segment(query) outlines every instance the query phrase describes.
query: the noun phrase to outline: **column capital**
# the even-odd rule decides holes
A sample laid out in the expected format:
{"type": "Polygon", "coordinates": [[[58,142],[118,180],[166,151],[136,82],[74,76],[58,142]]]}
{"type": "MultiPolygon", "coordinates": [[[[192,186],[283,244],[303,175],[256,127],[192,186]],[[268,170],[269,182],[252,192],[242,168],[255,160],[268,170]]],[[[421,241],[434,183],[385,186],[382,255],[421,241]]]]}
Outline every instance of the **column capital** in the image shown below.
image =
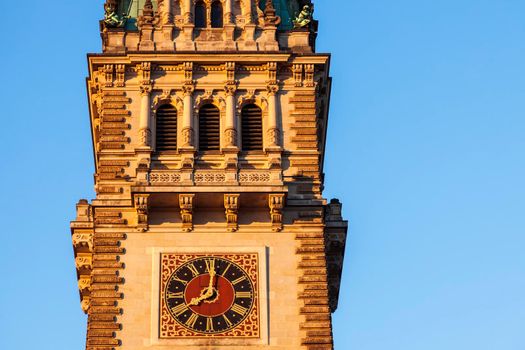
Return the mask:
{"type": "Polygon", "coordinates": [[[141,97],[142,96],[147,96],[151,94],[152,90],[153,87],[151,83],[144,83],[139,86],[140,90],[141,97]]]}
{"type": "Polygon", "coordinates": [[[182,91],[185,97],[186,96],[191,96],[193,93],[195,89],[195,85],[193,84],[184,84],[182,87],[182,91]]]}
{"type": "Polygon", "coordinates": [[[229,84],[229,83],[224,86],[224,90],[227,96],[235,96],[237,89],[237,84],[229,84]]]}
{"type": "Polygon", "coordinates": [[[267,92],[269,96],[275,96],[279,90],[279,85],[276,83],[268,83],[266,87],[267,88],[267,92]]]}

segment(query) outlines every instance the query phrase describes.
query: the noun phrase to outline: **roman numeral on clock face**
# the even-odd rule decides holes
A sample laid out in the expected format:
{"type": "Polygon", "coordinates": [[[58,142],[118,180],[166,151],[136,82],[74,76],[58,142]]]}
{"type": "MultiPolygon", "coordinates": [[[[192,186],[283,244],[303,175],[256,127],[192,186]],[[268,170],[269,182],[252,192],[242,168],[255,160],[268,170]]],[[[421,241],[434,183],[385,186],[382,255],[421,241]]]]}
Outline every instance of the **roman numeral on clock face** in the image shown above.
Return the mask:
{"type": "Polygon", "coordinates": [[[213,320],[211,317],[208,317],[206,323],[206,331],[214,331],[213,320]]]}
{"type": "Polygon", "coordinates": [[[198,276],[200,274],[196,267],[192,264],[194,263],[189,263],[187,266],[188,268],[191,272],[193,276],[194,277],[198,276]]]}
{"type": "Polygon", "coordinates": [[[206,268],[209,274],[211,271],[215,271],[215,259],[211,258],[213,259],[207,259],[205,260],[206,268]]]}
{"type": "Polygon", "coordinates": [[[231,309],[233,311],[242,316],[244,316],[248,310],[248,309],[244,307],[237,304],[234,304],[231,309]]]}
{"type": "Polygon", "coordinates": [[[244,275],[240,277],[233,281],[232,282],[233,285],[235,285],[245,280],[246,280],[246,276],[244,275]]]}
{"type": "Polygon", "coordinates": [[[227,272],[231,266],[231,263],[229,263],[226,267],[222,273],[222,276],[225,276],[227,272]]]}
{"type": "Polygon", "coordinates": [[[252,297],[252,293],[250,292],[236,292],[236,298],[250,298],[252,297]]]}
{"type": "Polygon", "coordinates": [[[177,316],[179,316],[181,315],[188,310],[188,306],[184,303],[181,303],[171,309],[173,313],[177,316]]]}
{"type": "Polygon", "coordinates": [[[182,283],[185,287],[188,283],[188,282],[179,278],[175,275],[173,275],[172,280],[182,283]]]}
{"type": "Polygon", "coordinates": [[[170,299],[184,298],[184,293],[182,292],[178,292],[174,293],[172,292],[168,292],[167,294],[167,298],[170,299]]]}
{"type": "Polygon", "coordinates": [[[223,318],[226,323],[228,326],[229,327],[233,326],[233,323],[228,319],[226,315],[223,315],[223,318]]]}
{"type": "Polygon", "coordinates": [[[192,313],[192,314],[185,323],[188,327],[192,328],[194,327],[196,322],[198,318],[198,315],[194,313],[192,313]]]}

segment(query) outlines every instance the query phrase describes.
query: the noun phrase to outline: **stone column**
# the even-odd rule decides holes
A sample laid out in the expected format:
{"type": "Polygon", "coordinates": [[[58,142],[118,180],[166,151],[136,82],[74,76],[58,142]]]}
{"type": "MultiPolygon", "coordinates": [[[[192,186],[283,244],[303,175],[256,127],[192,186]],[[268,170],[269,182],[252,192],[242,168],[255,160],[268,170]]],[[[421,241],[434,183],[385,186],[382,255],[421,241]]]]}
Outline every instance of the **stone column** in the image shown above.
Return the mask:
{"type": "Polygon", "coordinates": [[[145,84],[140,86],[141,96],[141,105],[139,122],[140,147],[151,147],[151,128],[150,124],[151,102],[151,97],[152,85],[145,84]]]}
{"type": "Polygon", "coordinates": [[[183,9],[182,9],[184,16],[184,24],[193,24],[193,20],[192,1],[190,0],[184,0],[183,3],[183,9]]]}
{"type": "Polygon", "coordinates": [[[224,17],[223,36],[225,49],[234,50],[236,49],[234,38],[235,31],[235,27],[233,15],[233,0],[226,0],[225,3],[224,13],[224,17]]]}
{"type": "Polygon", "coordinates": [[[184,100],[184,106],[182,122],[182,132],[183,148],[194,148],[194,139],[193,116],[193,99],[194,85],[188,84],[183,86],[184,100]]]}
{"type": "Polygon", "coordinates": [[[177,48],[184,50],[195,50],[195,45],[193,41],[194,25],[193,5],[193,1],[189,0],[183,0],[182,7],[184,22],[182,27],[182,31],[181,40],[177,42],[177,48]]]}
{"type": "Polygon", "coordinates": [[[227,85],[225,88],[226,92],[226,117],[225,124],[226,148],[237,148],[237,133],[238,135],[237,127],[237,123],[235,110],[236,108],[235,104],[235,100],[236,86],[227,85]]]}
{"type": "Polygon", "coordinates": [[[271,84],[267,86],[268,96],[268,121],[267,136],[269,144],[268,147],[271,148],[280,148],[280,129],[278,125],[277,95],[279,88],[277,84],[271,84]]]}
{"type": "Polygon", "coordinates": [[[244,46],[246,50],[257,50],[257,45],[255,41],[255,36],[256,24],[253,23],[253,16],[252,9],[254,5],[254,0],[246,1],[245,13],[244,15],[246,20],[246,24],[244,26],[244,46]]]}
{"type": "Polygon", "coordinates": [[[233,1],[231,0],[227,0],[225,1],[224,16],[224,24],[232,24],[233,22],[233,1]]]}

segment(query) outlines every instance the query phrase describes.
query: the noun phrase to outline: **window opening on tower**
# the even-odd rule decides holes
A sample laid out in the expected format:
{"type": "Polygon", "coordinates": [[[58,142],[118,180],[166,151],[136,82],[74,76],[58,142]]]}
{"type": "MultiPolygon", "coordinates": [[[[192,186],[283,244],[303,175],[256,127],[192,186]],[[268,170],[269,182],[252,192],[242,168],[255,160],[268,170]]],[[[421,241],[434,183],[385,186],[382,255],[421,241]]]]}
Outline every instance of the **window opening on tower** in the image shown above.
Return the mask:
{"type": "Polygon", "coordinates": [[[199,151],[211,151],[220,150],[220,111],[215,105],[211,104],[206,104],[200,108],[199,113],[199,151]]]}

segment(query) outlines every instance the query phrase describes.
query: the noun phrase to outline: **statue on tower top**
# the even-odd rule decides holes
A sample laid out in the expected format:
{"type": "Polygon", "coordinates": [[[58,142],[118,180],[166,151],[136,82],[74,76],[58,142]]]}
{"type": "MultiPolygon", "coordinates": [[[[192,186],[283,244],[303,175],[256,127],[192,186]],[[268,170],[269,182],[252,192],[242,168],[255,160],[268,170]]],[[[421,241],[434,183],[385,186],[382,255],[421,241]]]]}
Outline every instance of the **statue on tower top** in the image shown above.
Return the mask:
{"type": "Polygon", "coordinates": [[[294,28],[303,28],[307,27],[311,23],[313,14],[313,4],[311,5],[304,5],[303,9],[301,11],[295,19],[293,20],[294,28]]]}
{"type": "Polygon", "coordinates": [[[104,17],[104,22],[108,28],[119,28],[124,27],[126,22],[127,18],[126,16],[119,16],[117,13],[117,2],[114,0],[108,0],[104,5],[105,12],[104,17]]]}

